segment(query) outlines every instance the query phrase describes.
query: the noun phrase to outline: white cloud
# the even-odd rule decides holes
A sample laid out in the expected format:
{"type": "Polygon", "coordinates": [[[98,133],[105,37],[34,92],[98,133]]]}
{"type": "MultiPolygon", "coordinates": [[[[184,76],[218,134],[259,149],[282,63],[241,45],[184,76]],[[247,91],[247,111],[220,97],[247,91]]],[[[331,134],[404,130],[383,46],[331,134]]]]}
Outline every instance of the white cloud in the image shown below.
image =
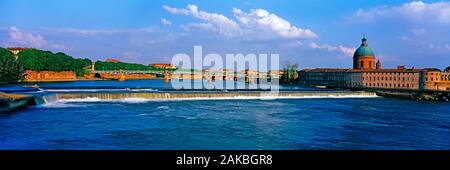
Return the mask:
{"type": "Polygon", "coordinates": [[[393,56],[388,56],[380,53],[380,54],[377,55],[377,57],[381,62],[382,63],[397,63],[403,61],[398,58],[393,56]]]}
{"type": "Polygon", "coordinates": [[[37,34],[28,33],[24,33],[17,28],[15,27],[10,27],[9,33],[12,41],[17,43],[26,44],[35,47],[42,47],[47,44],[47,42],[41,35],[37,34]]]}
{"type": "Polygon", "coordinates": [[[435,22],[439,23],[450,24],[450,2],[441,2],[427,3],[420,1],[414,1],[412,2],[405,3],[399,6],[384,6],[378,7],[368,10],[359,9],[355,15],[365,19],[365,21],[376,21],[377,19],[390,18],[399,18],[414,22],[424,22],[422,21],[431,22],[435,22]]]}
{"type": "Polygon", "coordinates": [[[165,18],[162,18],[161,21],[162,24],[166,26],[171,26],[172,24],[173,23],[165,18]]]}
{"type": "Polygon", "coordinates": [[[219,32],[219,31],[213,24],[209,23],[192,23],[185,25],[181,25],[181,28],[187,31],[194,29],[207,30],[205,31],[215,32],[219,32]]]}
{"type": "Polygon", "coordinates": [[[205,12],[206,11],[200,11],[196,5],[189,5],[185,8],[173,8],[165,5],[163,8],[170,13],[173,14],[191,16],[205,22],[203,23],[193,23],[181,26],[185,29],[203,29],[218,33],[226,37],[237,37],[249,40],[250,39],[273,39],[282,38],[286,39],[307,38],[315,38],[319,36],[309,29],[304,29],[296,27],[287,21],[279,17],[278,16],[263,9],[259,9],[253,10],[248,13],[236,8],[232,10],[233,15],[238,22],[221,14],[205,12]]]}
{"type": "Polygon", "coordinates": [[[275,14],[269,12],[263,9],[257,9],[250,12],[246,13],[239,9],[235,8],[233,10],[234,17],[239,21],[241,25],[251,30],[258,30],[258,32],[262,31],[262,33],[275,35],[284,38],[314,38],[318,37],[317,34],[308,29],[304,29],[298,28],[292,25],[287,21],[279,17],[275,14]]]}
{"type": "Polygon", "coordinates": [[[424,29],[412,29],[411,32],[415,35],[419,36],[425,34],[427,31],[424,29]]]}
{"type": "Polygon", "coordinates": [[[429,44],[424,48],[426,49],[438,52],[450,52],[450,46],[449,44],[439,45],[433,44],[429,44]]]}
{"type": "MultiPolygon", "coordinates": [[[[208,23],[208,30],[214,30],[220,34],[227,37],[234,37],[240,35],[241,31],[240,27],[239,26],[236,22],[231,19],[228,18],[223,15],[215,13],[211,13],[203,11],[198,10],[198,7],[195,5],[191,5],[191,4],[184,8],[179,9],[177,8],[173,8],[166,5],[162,7],[167,11],[172,14],[187,15],[204,21],[208,23]],[[214,29],[209,28],[214,26],[214,29]]],[[[202,25],[206,25],[204,24],[199,24],[202,25]]]]}
{"type": "Polygon", "coordinates": [[[122,57],[120,58],[122,58],[129,62],[141,63],[145,63],[145,61],[143,61],[142,54],[138,53],[139,52],[127,51],[122,53],[122,57]]]}
{"type": "Polygon", "coordinates": [[[356,50],[356,48],[352,47],[346,47],[341,45],[335,46],[330,45],[326,44],[324,44],[320,45],[314,42],[311,42],[309,45],[310,48],[315,49],[324,50],[332,52],[336,51],[341,52],[344,56],[348,57],[353,56],[353,55],[356,50]]]}
{"type": "Polygon", "coordinates": [[[74,34],[82,36],[102,35],[110,35],[118,33],[129,33],[150,32],[154,32],[155,30],[154,28],[148,27],[144,28],[128,29],[88,29],[68,28],[57,28],[43,27],[40,29],[42,29],[51,33],[53,33],[74,34]]]}
{"type": "Polygon", "coordinates": [[[50,43],[41,35],[39,34],[35,34],[21,31],[21,30],[16,27],[10,27],[9,30],[10,42],[8,44],[12,46],[22,46],[38,48],[45,48],[60,49],[64,48],[64,46],[56,44],[50,43]]]}

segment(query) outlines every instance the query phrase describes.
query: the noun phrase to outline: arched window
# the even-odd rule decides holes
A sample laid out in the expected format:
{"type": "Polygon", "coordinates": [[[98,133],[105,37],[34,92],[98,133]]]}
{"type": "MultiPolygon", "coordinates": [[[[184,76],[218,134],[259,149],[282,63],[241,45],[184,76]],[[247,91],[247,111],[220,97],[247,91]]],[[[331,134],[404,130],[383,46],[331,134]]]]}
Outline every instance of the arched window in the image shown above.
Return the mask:
{"type": "Polygon", "coordinates": [[[369,61],[369,68],[372,68],[372,61],[369,61]]]}
{"type": "Polygon", "coordinates": [[[364,66],[364,61],[361,61],[360,63],[360,67],[363,68],[364,66]]]}

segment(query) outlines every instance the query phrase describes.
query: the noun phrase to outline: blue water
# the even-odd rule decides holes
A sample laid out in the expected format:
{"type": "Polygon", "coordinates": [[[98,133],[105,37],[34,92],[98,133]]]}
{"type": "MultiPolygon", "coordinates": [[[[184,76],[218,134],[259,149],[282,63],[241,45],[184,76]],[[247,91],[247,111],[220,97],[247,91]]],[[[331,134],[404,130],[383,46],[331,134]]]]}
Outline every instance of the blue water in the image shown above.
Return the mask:
{"type": "MultiPolygon", "coordinates": [[[[344,98],[256,100],[223,100],[149,101],[142,100],[130,101],[85,101],[57,102],[27,109],[11,114],[0,114],[0,149],[159,149],[315,149],[450,149],[450,104],[443,102],[424,102],[378,97],[376,98],[344,98]]],[[[102,86],[101,82],[76,82],[86,87],[90,83],[102,86]]],[[[60,82],[58,86],[65,84],[60,82]]]]}

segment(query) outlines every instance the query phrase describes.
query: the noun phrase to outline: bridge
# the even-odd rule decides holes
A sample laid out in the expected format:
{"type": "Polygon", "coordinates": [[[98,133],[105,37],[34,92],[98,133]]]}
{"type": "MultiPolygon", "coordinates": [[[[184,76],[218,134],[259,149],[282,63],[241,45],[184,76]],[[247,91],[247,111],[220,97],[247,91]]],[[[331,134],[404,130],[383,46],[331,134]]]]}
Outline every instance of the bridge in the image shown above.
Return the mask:
{"type": "Polygon", "coordinates": [[[266,73],[251,71],[245,70],[247,71],[242,71],[238,72],[234,71],[184,71],[176,70],[178,71],[158,70],[92,70],[91,74],[92,73],[97,74],[108,74],[117,75],[119,80],[125,80],[127,75],[134,74],[149,74],[164,77],[164,79],[193,79],[191,80],[197,79],[197,80],[201,79],[212,80],[212,81],[217,80],[230,80],[237,81],[254,82],[259,80],[257,79],[269,79],[275,78],[279,78],[279,75],[274,74],[270,73],[266,73]]]}
{"type": "Polygon", "coordinates": [[[114,74],[121,74],[119,73],[128,74],[151,74],[160,75],[164,75],[166,71],[149,70],[94,70],[94,73],[99,73],[99,74],[103,73],[114,74]]]}

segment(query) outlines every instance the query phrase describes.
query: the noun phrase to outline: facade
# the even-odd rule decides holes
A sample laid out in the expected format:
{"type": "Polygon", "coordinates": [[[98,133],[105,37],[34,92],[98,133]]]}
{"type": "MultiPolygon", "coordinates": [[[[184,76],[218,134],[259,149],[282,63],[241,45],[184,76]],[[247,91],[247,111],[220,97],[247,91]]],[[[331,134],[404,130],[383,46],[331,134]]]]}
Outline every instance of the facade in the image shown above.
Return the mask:
{"type": "Polygon", "coordinates": [[[308,86],[324,86],[338,88],[367,89],[380,89],[403,90],[417,90],[446,91],[450,91],[450,72],[442,72],[438,69],[427,68],[425,69],[418,69],[414,68],[408,69],[404,66],[399,66],[395,69],[382,69],[381,63],[378,59],[374,66],[375,56],[373,52],[368,46],[367,39],[364,37],[361,45],[355,52],[353,60],[353,69],[327,68],[306,69],[299,71],[299,83],[308,86]]]}
{"type": "Polygon", "coordinates": [[[17,60],[18,58],[18,54],[20,51],[32,49],[33,48],[27,48],[15,47],[11,47],[6,49],[13,53],[13,55],[17,60]]]}
{"type": "Polygon", "coordinates": [[[176,66],[174,66],[170,64],[154,63],[156,64],[150,64],[147,66],[152,66],[157,68],[166,69],[176,69],[176,66]]]}
{"type": "Polygon", "coordinates": [[[51,71],[39,71],[41,72],[26,70],[25,73],[25,77],[24,81],[27,82],[32,82],[51,81],[71,81],[76,80],[76,73],[72,71],[63,71],[59,72],[51,71]]]}

